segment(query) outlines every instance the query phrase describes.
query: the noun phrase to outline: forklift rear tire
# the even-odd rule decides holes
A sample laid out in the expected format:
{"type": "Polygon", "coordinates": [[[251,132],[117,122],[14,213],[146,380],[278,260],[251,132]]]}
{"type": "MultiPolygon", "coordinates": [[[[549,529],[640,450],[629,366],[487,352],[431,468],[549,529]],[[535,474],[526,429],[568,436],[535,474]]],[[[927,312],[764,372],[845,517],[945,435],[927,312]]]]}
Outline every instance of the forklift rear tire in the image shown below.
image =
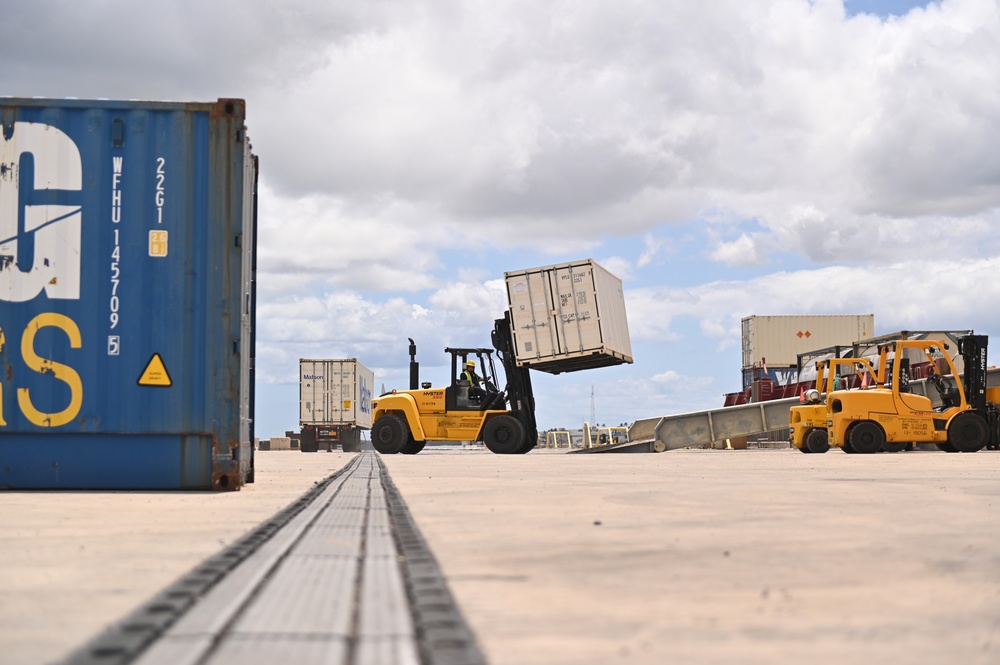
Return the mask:
{"type": "Polygon", "coordinates": [[[524,444],[520,448],[517,452],[517,454],[525,454],[529,452],[534,449],[537,443],[537,438],[535,441],[531,441],[525,440],[524,444]]]}
{"type": "Polygon", "coordinates": [[[822,454],[827,452],[830,448],[828,432],[824,429],[813,429],[807,435],[803,447],[803,452],[822,454]]]}
{"type": "Polygon", "coordinates": [[[416,441],[411,435],[408,442],[403,446],[400,452],[405,455],[414,455],[419,453],[425,447],[426,441],[416,441]]]}
{"type": "Polygon", "coordinates": [[[935,444],[939,450],[949,453],[955,453],[959,451],[950,443],[942,442],[935,444]]]}
{"type": "Polygon", "coordinates": [[[889,453],[897,453],[903,451],[907,447],[908,443],[906,442],[887,442],[883,446],[883,451],[889,453]]]}
{"type": "Polygon", "coordinates": [[[854,425],[847,434],[848,441],[855,452],[861,454],[872,454],[881,451],[885,442],[885,435],[880,426],[876,423],[872,421],[860,421],[854,425]]]}
{"type": "Polygon", "coordinates": [[[988,423],[985,419],[972,412],[963,412],[955,416],[949,424],[948,429],[948,441],[958,452],[976,452],[982,449],[989,441],[990,436],[988,423]]]}
{"type": "Polygon", "coordinates": [[[372,426],[371,435],[372,444],[376,451],[385,455],[399,453],[410,438],[410,433],[407,424],[397,415],[390,413],[379,417],[372,426]]]}
{"type": "Polygon", "coordinates": [[[523,424],[512,416],[504,414],[496,416],[487,422],[483,431],[483,440],[487,448],[495,454],[517,454],[524,444],[525,434],[523,424]]]}

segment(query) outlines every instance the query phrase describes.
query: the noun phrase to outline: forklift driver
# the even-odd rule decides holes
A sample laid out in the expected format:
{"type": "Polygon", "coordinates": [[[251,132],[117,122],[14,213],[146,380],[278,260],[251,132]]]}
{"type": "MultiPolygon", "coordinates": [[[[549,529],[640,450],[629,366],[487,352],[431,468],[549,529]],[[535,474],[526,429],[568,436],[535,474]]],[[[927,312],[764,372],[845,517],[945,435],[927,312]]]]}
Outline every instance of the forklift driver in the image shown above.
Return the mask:
{"type": "Polygon", "coordinates": [[[465,365],[465,369],[462,374],[462,379],[469,381],[469,398],[475,401],[481,401],[486,394],[481,385],[480,377],[475,373],[475,362],[472,360],[468,360],[465,365]]]}

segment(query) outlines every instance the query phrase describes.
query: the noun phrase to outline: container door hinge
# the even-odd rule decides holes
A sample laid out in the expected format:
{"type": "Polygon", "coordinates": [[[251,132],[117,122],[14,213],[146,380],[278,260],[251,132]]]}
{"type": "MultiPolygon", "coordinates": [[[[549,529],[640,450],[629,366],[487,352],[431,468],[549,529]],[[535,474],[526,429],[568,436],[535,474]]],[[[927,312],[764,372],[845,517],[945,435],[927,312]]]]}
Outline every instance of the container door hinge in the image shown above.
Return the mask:
{"type": "Polygon", "coordinates": [[[119,148],[123,147],[125,134],[124,121],[122,118],[113,118],[112,123],[111,132],[112,144],[114,148],[119,148]]]}
{"type": "Polygon", "coordinates": [[[238,354],[240,353],[240,341],[238,340],[234,340],[233,345],[233,353],[238,354]]]}
{"type": "Polygon", "coordinates": [[[234,237],[234,246],[238,248],[241,247],[242,243],[242,233],[237,233],[234,237]]]}
{"type": "Polygon", "coordinates": [[[2,115],[2,130],[3,138],[8,141],[13,137],[14,131],[14,124],[16,120],[17,107],[3,107],[1,115],[2,115]]]}

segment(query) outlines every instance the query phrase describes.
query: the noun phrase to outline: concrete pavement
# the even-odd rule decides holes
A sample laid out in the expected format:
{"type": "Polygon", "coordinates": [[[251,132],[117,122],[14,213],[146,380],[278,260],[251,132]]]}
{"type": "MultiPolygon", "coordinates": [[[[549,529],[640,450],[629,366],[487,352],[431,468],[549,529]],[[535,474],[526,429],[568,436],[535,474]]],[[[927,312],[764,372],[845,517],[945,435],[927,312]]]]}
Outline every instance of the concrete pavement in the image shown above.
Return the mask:
{"type": "Polygon", "coordinates": [[[296,452],[257,453],[257,481],[238,492],[0,492],[0,663],[35,665],[59,659],[191,569],[297,499],[317,482],[339,469],[355,455],[339,453],[309,455],[296,452]]]}
{"type": "MultiPolygon", "coordinates": [[[[804,455],[792,450],[687,450],[645,455],[573,455],[540,450],[524,456],[496,456],[484,451],[427,448],[420,455],[382,458],[444,573],[454,596],[488,660],[495,665],[585,663],[775,663],[1000,663],[1000,453],[955,454],[916,452],[888,455],[804,455]]],[[[353,455],[260,452],[256,482],[237,493],[160,493],[0,492],[0,664],[40,663],[58,659],[341,467],[353,455]]]]}

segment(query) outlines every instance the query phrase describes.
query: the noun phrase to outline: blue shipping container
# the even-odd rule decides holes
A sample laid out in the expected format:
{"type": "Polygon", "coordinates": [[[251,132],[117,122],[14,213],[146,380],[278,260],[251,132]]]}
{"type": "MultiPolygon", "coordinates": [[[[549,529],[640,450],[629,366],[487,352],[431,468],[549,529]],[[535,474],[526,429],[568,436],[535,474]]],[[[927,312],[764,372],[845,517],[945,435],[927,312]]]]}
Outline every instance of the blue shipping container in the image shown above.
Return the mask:
{"type": "Polygon", "coordinates": [[[253,479],[253,381],[257,162],[246,135],[244,100],[223,99],[210,103],[128,102],[0,98],[0,489],[236,489],[253,479]]]}

